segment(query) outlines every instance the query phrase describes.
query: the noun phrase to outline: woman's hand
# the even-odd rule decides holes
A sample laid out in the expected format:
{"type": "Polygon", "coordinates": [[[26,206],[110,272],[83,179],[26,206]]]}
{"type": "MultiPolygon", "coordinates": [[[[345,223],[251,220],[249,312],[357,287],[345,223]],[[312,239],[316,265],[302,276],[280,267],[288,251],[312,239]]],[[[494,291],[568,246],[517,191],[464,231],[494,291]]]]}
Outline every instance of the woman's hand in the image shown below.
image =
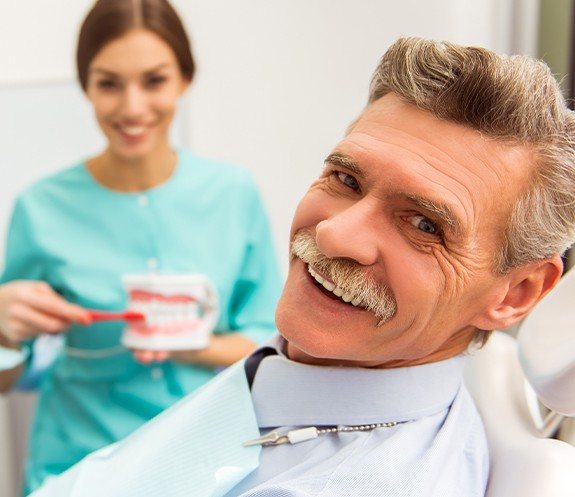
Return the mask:
{"type": "Polygon", "coordinates": [[[224,367],[230,365],[251,353],[256,347],[255,343],[238,333],[228,333],[230,334],[213,335],[207,348],[191,350],[166,351],[134,350],[134,357],[140,362],[147,364],[155,362],[162,362],[169,359],[182,363],[195,364],[211,367],[224,367]]]}
{"type": "Polygon", "coordinates": [[[47,283],[40,281],[27,281],[19,280],[0,285],[0,331],[6,339],[16,345],[22,341],[39,335],[43,333],[55,334],[65,332],[73,321],[88,325],[91,320],[86,310],[68,302],[55,292],[47,283]]]}

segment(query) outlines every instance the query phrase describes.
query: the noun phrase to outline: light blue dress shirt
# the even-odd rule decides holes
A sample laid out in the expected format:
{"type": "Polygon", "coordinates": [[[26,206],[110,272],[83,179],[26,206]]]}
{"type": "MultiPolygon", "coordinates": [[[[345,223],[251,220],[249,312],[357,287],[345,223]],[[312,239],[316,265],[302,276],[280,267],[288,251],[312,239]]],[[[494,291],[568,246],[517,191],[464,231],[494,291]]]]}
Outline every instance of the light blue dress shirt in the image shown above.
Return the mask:
{"type": "MultiPolygon", "coordinates": [[[[171,273],[202,273],[209,277],[217,289],[221,314],[215,333],[236,331],[257,342],[267,340],[274,330],[273,313],[281,286],[272,239],[260,197],[250,174],[243,168],[200,158],[181,149],[176,170],[167,182],[141,193],[123,193],[110,190],[96,183],[82,163],[40,181],[23,193],[16,202],[9,231],[3,282],[19,279],[44,280],[70,301],[89,308],[112,310],[123,310],[128,302],[120,279],[123,274],[156,271],[171,273]]],[[[169,362],[148,366],[137,363],[130,352],[120,345],[122,323],[96,323],[89,327],[73,326],[65,336],[65,347],[45,376],[31,433],[26,473],[28,491],[38,486],[46,476],[60,473],[94,450],[119,440],[172,404],[208,381],[216,374],[213,368],[169,362]]]]}
{"type": "Polygon", "coordinates": [[[489,469],[487,444],[482,423],[471,398],[462,382],[462,374],[465,358],[461,356],[435,363],[396,369],[345,368],[303,365],[289,360],[281,352],[283,342],[280,338],[276,345],[281,354],[266,357],[259,365],[252,387],[252,397],[257,418],[262,434],[279,427],[280,434],[304,426],[360,425],[390,422],[402,423],[390,428],[378,428],[371,431],[322,434],[315,439],[299,443],[262,447],[259,466],[225,497],[320,497],[342,496],[381,497],[484,497],[489,469]]]}
{"type": "MultiPolygon", "coordinates": [[[[463,356],[425,365],[387,370],[310,366],[291,361],[282,355],[282,339],[273,341],[280,354],[268,356],[259,363],[250,393],[243,363],[238,363],[122,441],[90,455],[62,475],[51,479],[35,493],[34,497],[201,497],[381,497],[484,497],[488,473],[488,451],[482,425],[474,406],[462,383],[463,356]],[[304,426],[361,425],[394,421],[399,425],[360,432],[330,433],[296,444],[244,447],[243,443],[277,426],[283,432],[304,426]],[[229,408],[223,412],[221,405],[229,402],[229,408]]],[[[253,371],[249,358],[245,369],[253,371]]]]}
{"type": "Polygon", "coordinates": [[[244,447],[242,442],[247,438],[256,437],[259,432],[243,362],[239,362],[224,371],[207,384],[193,392],[124,439],[91,454],[62,474],[45,480],[44,484],[31,495],[34,497],[222,497],[258,465],[261,448],[257,446],[244,447]]]}

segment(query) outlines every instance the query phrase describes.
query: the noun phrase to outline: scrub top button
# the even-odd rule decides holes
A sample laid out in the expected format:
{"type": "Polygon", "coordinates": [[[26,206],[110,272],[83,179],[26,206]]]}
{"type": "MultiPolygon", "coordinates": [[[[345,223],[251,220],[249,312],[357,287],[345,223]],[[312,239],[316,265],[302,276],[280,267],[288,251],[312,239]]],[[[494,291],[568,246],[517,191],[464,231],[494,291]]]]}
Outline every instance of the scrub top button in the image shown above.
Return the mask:
{"type": "Polygon", "coordinates": [[[155,367],[150,369],[150,374],[152,378],[158,380],[164,377],[164,373],[161,367],[155,367]]]}
{"type": "Polygon", "coordinates": [[[155,258],[151,258],[147,260],[147,263],[148,269],[153,270],[154,270],[158,269],[159,265],[159,263],[157,259],[155,258]]]}
{"type": "Polygon", "coordinates": [[[138,198],[138,202],[141,207],[147,207],[149,204],[149,199],[147,195],[140,195],[138,198]]]}

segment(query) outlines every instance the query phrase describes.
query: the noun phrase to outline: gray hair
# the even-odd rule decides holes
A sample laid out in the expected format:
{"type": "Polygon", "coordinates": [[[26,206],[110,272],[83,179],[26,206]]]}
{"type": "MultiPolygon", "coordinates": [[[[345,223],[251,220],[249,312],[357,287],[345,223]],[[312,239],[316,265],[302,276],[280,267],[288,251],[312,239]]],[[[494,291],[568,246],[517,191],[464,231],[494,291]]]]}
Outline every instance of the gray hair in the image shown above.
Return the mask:
{"type": "Polygon", "coordinates": [[[568,109],[558,84],[546,64],[526,56],[503,56],[482,48],[459,46],[451,43],[412,38],[402,38],[393,44],[384,55],[372,79],[369,98],[369,104],[391,92],[440,118],[471,127],[488,136],[515,144],[525,145],[533,150],[535,161],[528,187],[516,201],[508,219],[503,243],[494,260],[494,270],[503,275],[513,268],[561,254],[575,241],[575,113],[568,109]]]}

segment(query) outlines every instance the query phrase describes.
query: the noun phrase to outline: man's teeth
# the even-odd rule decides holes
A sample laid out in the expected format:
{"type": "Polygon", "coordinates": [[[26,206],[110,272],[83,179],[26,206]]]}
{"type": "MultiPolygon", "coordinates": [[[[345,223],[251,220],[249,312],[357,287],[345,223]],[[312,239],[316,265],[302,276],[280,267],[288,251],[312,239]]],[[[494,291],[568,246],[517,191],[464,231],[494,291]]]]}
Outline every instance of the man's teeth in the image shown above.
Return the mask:
{"type": "Polygon", "coordinates": [[[308,271],[316,281],[322,285],[326,289],[334,294],[345,302],[350,303],[354,306],[358,306],[361,302],[361,299],[357,297],[354,299],[352,294],[346,292],[341,288],[337,286],[331,282],[325,279],[318,274],[308,265],[308,271]]]}

